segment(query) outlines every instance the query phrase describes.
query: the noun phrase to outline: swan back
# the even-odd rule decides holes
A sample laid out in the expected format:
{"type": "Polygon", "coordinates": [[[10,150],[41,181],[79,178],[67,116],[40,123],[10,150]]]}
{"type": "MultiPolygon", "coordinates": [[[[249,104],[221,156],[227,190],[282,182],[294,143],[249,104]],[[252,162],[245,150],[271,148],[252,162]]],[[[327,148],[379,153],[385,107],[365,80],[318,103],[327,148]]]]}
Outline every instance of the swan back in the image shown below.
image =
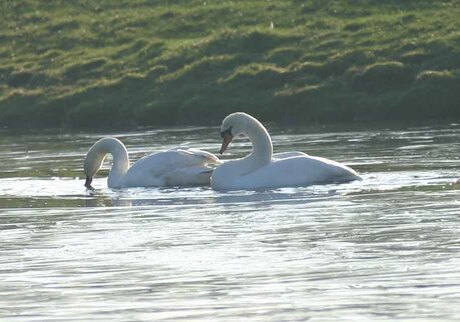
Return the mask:
{"type": "Polygon", "coordinates": [[[209,184],[212,167],[207,165],[219,164],[220,160],[212,154],[208,152],[196,149],[192,149],[185,147],[178,148],[156,153],[143,157],[133,164],[126,174],[124,181],[124,186],[188,186],[209,184]]]}

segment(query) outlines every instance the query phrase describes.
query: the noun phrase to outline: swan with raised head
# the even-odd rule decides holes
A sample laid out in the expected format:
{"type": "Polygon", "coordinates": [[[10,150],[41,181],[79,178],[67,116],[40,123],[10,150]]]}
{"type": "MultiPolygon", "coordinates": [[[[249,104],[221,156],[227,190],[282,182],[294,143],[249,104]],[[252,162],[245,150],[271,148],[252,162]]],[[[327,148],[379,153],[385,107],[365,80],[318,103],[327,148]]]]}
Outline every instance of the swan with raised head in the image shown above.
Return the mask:
{"type": "Polygon", "coordinates": [[[220,160],[214,155],[208,152],[197,149],[182,147],[152,154],[141,158],[130,167],[130,163],[128,153],[126,148],[122,142],[115,138],[109,137],[100,139],[89,150],[84,161],[84,171],[86,175],[85,187],[92,188],[91,183],[94,176],[101,167],[107,154],[111,154],[113,158],[113,163],[109,173],[107,183],[109,188],[138,187],[171,186],[182,186],[209,185],[212,171],[212,165],[220,164],[220,160]]]}
{"type": "Polygon", "coordinates": [[[252,143],[253,149],[251,153],[244,158],[225,162],[217,167],[214,171],[211,178],[211,187],[216,190],[251,190],[277,188],[284,187],[305,186],[314,184],[337,183],[362,179],[359,175],[352,169],[338,162],[319,157],[311,156],[301,152],[288,152],[273,154],[273,148],[271,139],[265,127],[255,118],[245,113],[238,112],[228,115],[223,121],[221,127],[222,146],[219,152],[222,154],[235,137],[241,134],[246,135],[252,143]]]}

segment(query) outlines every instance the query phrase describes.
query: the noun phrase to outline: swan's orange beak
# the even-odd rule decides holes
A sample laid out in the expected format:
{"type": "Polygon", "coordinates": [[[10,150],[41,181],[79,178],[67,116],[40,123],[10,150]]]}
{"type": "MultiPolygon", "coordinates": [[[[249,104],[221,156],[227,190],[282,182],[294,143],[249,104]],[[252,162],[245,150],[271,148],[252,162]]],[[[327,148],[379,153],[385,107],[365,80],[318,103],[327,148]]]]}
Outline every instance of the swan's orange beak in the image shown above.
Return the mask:
{"type": "Polygon", "coordinates": [[[92,185],[91,187],[92,179],[92,178],[88,176],[86,176],[86,180],[84,186],[89,189],[93,189],[92,185]]]}
{"type": "Polygon", "coordinates": [[[219,153],[222,154],[223,154],[226,149],[233,139],[233,135],[232,135],[229,133],[224,133],[226,134],[222,135],[223,139],[222,145],[220,150],[219,153]]]}

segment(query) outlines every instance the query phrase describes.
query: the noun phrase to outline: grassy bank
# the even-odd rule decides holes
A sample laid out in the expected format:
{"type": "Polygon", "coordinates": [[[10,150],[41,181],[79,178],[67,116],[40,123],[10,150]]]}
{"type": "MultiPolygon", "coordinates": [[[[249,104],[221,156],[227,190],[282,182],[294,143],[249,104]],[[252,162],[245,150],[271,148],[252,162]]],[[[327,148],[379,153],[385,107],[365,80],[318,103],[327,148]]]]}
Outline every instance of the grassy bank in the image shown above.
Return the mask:
{"type": "Polygon", "coordinates": [[[34,0],[12,1],[0,1],[0,125],[15,127],[84,127],[187,124],[219,124],[224,115],[237,110],[247,111],[264,120],[292,123],[381,120],[419,120],[460,117],[460,0],[330,0],[287,0],[283,1],[265,0],[169,0],[159,1],[137,0],[86,0],[76,1],[56,0],[46,1],[34,0]]]}

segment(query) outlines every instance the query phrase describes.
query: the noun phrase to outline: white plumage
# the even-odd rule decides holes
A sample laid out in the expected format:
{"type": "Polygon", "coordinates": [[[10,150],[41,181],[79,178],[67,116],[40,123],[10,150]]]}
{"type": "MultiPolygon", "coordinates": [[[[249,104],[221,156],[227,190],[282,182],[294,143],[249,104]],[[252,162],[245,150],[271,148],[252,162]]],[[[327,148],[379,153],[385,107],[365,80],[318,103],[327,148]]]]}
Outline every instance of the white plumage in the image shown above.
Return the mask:
{"type": "Polygon", "coordinates": [[[202,150],[184,147],[180,147],[162,152],[155,153],[141,158],[130,167],[128,152],[122,142],[115,138],[108,137],[98,141],[91,147],[86,156],[84,163],[84,168],[87,178],[85,185],[89,187],[93,177],[101,167],[106,154],[110,153],[113,157],[113,163],[108,178],[108,187],[112,188],[133,187],[176,186],[208,185],[210,182],[210,177],[213,169],[213,165],[219,164],[220,160],[213,154],[202,150]]]}
{"type": "Polygon", "coordinates": [[[225,150],[233,138],[241,134],[248,136],[254,146],[251,154],[244,158],[225,162],[215,169],[211,178],[211,185],[214,190],[254,190],[258,189],[300,186],[323,183],[344,182],[362,179],[359,175],[352,169],[338,162],[324,158],[312,156],[296,151],[273,154],[273,149],[271,139],[264,126],[255,118],[247,114],[239,112],[231,114],[224,119],[221,127],[221,131],[224,141],[221,149],[221,153],[225,150]]]}

